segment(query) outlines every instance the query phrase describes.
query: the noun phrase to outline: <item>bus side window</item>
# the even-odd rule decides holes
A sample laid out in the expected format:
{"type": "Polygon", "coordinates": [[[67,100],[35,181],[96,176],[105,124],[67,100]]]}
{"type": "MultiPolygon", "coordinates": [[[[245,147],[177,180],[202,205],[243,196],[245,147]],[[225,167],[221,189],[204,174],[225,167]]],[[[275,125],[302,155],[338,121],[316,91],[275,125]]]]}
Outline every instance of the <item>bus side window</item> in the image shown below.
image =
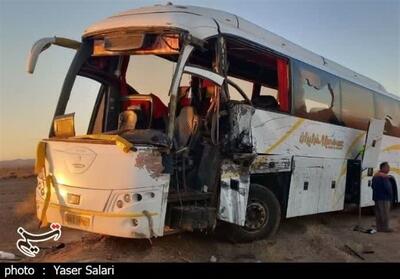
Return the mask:
{"type": "Polygon", "coordinates": [[[386,120],[384,132],[385,135],[400,137],[400,105],[394,100],[389,97],[381,95],[375,94],[376,114],[376,118],[386,120]]]}
{"type": "Polygon", "coordinates": [[[92,117],[90,125],[92,125],[89,129],[89,133],[94,134],[99,134],[103,132],[104,127],[105,105],[106,98],[105,87],[101,88],[98,96],[92,113],[92,117]]]}
{"type": "Polygon", "coordinates": [[[304,64],[300,62],[294,61],[293,65],[294,79],[294,114],[298,116],[314,120],[338,125],[342,125],[341,118],[341,106],[340,83],[338,79],[331,75],[315,68],[304,64]]]}
{"type": "Polygon", "coordinates": [[[265,109],[276,111],[280,110],[279,95],[278,90],[274,88],[268,87],[264,85],[259,84],[255,84],[253,89],[252,102],[255,107],[265,109]]]}
{"type": "MultiPolygon", "coordinates": [[[[288,59],[280,57],[266,50],[259,49],[240,41],[228,37],[227,40],[228,66],[229,64],[228,72],[229,78],[236,83],[246,94],[255,108],[275,111],[290,112],[289,79],[289,74],[288,59]],[[236,79],[230,78],[231,75],[241,80],[239,83],[236,79]],[[246,83],[244,85],[240,82],[246,83]]],[[[230,100],[238,99],[244,99],[235,94],[230,93],[230,100]]],[[[234,90],[230,90],[234,93],[234,90]]]]}
{"type": "MultiPolygon", "coordinates": [[[[249,81],[243,79],[235,78],[231,76],[228,76],[228,79],[232,81],[240,87],[250,100],[251,98],[252,91],[253,89],[253,83],[249,81]]],[[[228,88],[230,97],[230,100],[243,101],[244,99],[238,91],[232,85],[228,84],[228,88]]]]}
{"type": "Polygon", "coordinates": [[[96,102],[96,99],[99,93],[101,85],[100,83],[92,79],[80,76],[77,76],[72,89],[70,98],[67,104],[65,114],[71,113],[75,113],[75,119],[76,135],[83,135],[88,133],[89,126],[94,106],[96,102]]]}
{"type": "Polygon", "coordinates": [[[346,126],[349,127],[362,130],[367,130],[370,118],[375,118],[374,102],[373,95],[372,91],[363,88],[352,83],[345,81],[341,81],[342,97],[342,118],[346,126]]]}

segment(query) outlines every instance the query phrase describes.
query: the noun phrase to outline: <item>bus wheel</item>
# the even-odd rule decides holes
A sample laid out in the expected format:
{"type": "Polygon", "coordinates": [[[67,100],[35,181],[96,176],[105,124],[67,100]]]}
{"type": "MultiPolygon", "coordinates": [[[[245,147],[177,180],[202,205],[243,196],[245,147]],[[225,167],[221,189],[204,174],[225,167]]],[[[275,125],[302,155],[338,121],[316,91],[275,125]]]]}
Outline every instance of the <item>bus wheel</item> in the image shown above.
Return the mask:
{"type": "Polygon", "coordinates": [[[281,217],[281,211],[279,202],[271,190],[257,184],[251,184],[249,194],[247,206],[245,226],[241,226],[229,224],[229,228],[228,239],[234,242],[248,242],[269,237],[276,233],[280,223],[281,217]]]}

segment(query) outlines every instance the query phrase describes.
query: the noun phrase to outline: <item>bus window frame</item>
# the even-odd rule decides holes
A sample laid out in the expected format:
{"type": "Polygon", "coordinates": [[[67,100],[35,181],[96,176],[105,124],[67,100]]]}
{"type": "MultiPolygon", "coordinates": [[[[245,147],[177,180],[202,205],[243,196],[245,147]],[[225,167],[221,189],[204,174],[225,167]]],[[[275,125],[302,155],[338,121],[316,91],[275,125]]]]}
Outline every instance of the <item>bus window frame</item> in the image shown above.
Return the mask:
{"type": "Polygon", "coordinates": [[[375,114],[375,118],[387,121],[391,122],[390,123],[390,125],[392,125],[394,129],[394,131],[391,130],[387,131],[386,128],[386,122],[385,124],[384,135],[396,137],[400,137],[400,121],[399,119],[397,125],[392,124],[392,120],[393,118],[392,116],[387,114],[386,112],[382,118],[382,114],[378,116],[378,107],[383,106],[385,106],[385,103],[393,100],[395,111],[397,107],[397,115],[399,115],[400,117],[400,100],[396,100],[396,99],[390,96],[385,95],[374,92],[374,96],[375,114]],[[379,102],[383,102],[382,103],[378,105],[379,102]],[[396,133],[397,131],[399,134],[398,136],[396,133]]]}
{"type": "MultiPolygon", "coordinates": [[[[292,103],[291,115],[323,123],[340,126],[345,126],[343,121],[342,114],[343,104],[342,91],[342,85],[343,79],[333,74],[314,66],[297,59],[291,59],[290,67],[291,73],[291,82],[292,94],[291,92],[292,99],[291,103],[292,103]],[[300,70],[311,71],[312,73],[318,75],[319,80],[330,81],[323,87],[327,87],[328,93],[330,96],[330,100],[329,104],[324,104],[328,106],[326,109],[330,109],[338,122],[336,123],[332,123],[328,121],[311,118],[308,116],[312,113],[308,112],[304,115],[299,115],[297,112],[297,103],[296,103],[299,86],[303,86],[302,81],[299,85],[300,70]],[[295,93],[295,88],[297,90],[295,93]]],[[[307,86],[314,87],[314,89],[319,90],[322,88],[315,88],[312,84],[307,84],[307,86]]],[[[305,91],[303,94],[307,94],[305,91]]]]}
{"type": "MultiPolygon", "coordinates": [[[[229,40],[235,40],[242,44],[247,48],[262,55],[268,55],[275,59],[277,65],[279,59],[286,62],[287,70],[287,104],[288,108],[285,110],[280,109],[276,112],[285,114],[292,115],[293,104],[292,87],[293,89],[292,66],[292,58],[277,52],[265,46],[234,35],[229,34],[224,36],[228,45],[229,40]]],[[[228,71],[227,70],[227,75],[253,83],[252,98],[255,91],[254,86],[258,83],[263,86],[272,87],[259,80],[250,80],[247,78],[228,71]]],[[[228,63],[229,65],[229,53],[230,51],[228,47],[227,51],[228,63]]],[[[277,75],[277,90],[279,87],[279,81],[277,75]]],[[[278,75],[278,66],[276,65],[276,71],[278,75]]],[[[258,108],[257,109],[265,110],[269,111],[268,109],[258,108]]],[[[254,106],[251,100],[248,101],[254,106]]],[[[278,97],[279,95],[279,89],[278,91],[278,97]]]]}
{"type": "Polygon", "coordinates": [[[344,79],[338,77],[340,81],[341,106],[341,119],[344,124],[344,126],[349,128],[366,131],[368,130],[369,120],[371,118],[375,118],[377,114],[376,111],[377,106],[376,103],[376,99],[375,94],[380,94],[373,90],[360,85],[348,80],[344,79]],[[364,123],[361,124],[365,126],[365,129],[348,125],[346,123],[348,119],[346,121],[343,115],[343,108],[348,106],[346,105],[348,104],[344,105],[344,100],[343,95],[344,97],[343,85],[348,86],[350,86],[354,88],[359,88],[356,90],[361,90],[362,94],[364,98],[362,99],[365,101],[365,97],[369,94],[372,99],[372,105],[373,103],[372,110],[373,110],[372,115],[363,119],[357,116],[356,119],[361,119],[364,123]],[[365,93],[367,92],[368,94],[365,93]]]}

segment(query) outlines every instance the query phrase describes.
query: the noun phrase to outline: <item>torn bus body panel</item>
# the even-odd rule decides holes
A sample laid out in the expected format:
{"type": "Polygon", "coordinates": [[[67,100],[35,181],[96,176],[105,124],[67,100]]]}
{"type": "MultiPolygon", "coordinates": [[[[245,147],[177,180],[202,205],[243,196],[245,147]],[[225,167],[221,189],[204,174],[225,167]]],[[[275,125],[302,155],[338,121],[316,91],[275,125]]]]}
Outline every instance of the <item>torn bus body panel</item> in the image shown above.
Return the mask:
{"type": "Polygon", "coordinates": [[[224,221],[242,226],[245,224],[247,203],[250,185],[250,178],[248,168],[236,164],[229,160],[225,160],[222,165],[221,170],[222,171],[221,175],[220,198],[218,214],[219,219],[224,221]]]}
{"type": "Polygon", "coordinates": [[[230,128],[229,139],[229,148],[232,153],[253,153],[254,149],[252,136],[251,125],[252,117],[255,111],[254,107],[250,105],[239,103],[235,103],[231,102],[233,103],[229,103],[228,112],[229,110],[229,124],[230,128]]]}
{"type": "Polygon", "coordinates": [[[170,143],[167,136],[162,132],[157,130],[151,129],[146,129],[142,130],[138,129],[133,129],[135,130],[129,130],[124,132],[119,135],[124,138],[130,142],[136,145],[137,144],[141,144],[157,146],[162,147],[169,147],[170,143]]]}
{"type": "Polygon", "coordinates": [[[267,173],[286,172],[290,172],[292,169],[292,158],[291,156],[283,155],[266,155],[258,154],[252,163],[250,167],[250,173],[253,174],[263,174],[267,173]]]}
{"type": "Polygon", "coordinates": [[[135,166],[140,169],[146,169],[150,175],[150,176],[154,178],[163,175],[164,171],[164,169],[162,157],[159,151],[151,149],[150,149],[145,150],[141,151],[143,152],[139,152],[136,158],[135,166]]]}

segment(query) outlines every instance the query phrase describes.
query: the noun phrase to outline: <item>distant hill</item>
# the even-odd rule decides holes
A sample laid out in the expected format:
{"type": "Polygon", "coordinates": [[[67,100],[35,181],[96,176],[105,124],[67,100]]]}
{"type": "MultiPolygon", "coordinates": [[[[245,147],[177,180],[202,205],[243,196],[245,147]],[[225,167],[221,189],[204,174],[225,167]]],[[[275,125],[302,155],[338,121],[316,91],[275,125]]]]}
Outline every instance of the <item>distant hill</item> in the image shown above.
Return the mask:
{"type": "Polygon", "coordinates": [[[5,179],[24,178],[28,178],[34,176],[34,168],[35,160],[33,159],[17,159],[15,160],[10,160],[0,161],[0,180],[5,179]]]}
{"type": "Polygon", "coordinates": [[[18,168],[33,167],[35,163],[35,159],[16,159],[14,160],[10,160],[0,161],[0,169],[5,168],[18,168]]]}

